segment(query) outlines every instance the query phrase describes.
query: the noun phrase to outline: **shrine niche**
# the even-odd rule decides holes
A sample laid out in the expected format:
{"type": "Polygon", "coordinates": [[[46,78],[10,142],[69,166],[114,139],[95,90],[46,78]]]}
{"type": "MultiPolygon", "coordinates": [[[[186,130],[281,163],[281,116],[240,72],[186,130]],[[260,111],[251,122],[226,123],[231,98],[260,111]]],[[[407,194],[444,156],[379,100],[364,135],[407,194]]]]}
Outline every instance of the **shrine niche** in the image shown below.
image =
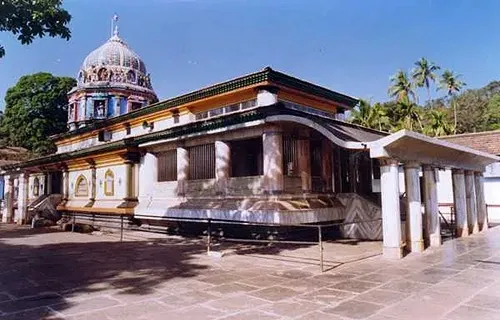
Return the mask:
{"type": "Polygon", "coordinates": [[[36,197],[38,197],[40,193],[40,185],[39,178],[37,177],[35,177],[33,181],[33,195],[36,197]]]}
{"type": "Polygon", "coordinates": [[[107,196],[114,196],[114,174],[112,170],[108,169],[105,173],[104,180],[104,194],[107,196]]]}
{"type": "Polygon", "coordinates": [[[136,82],[136,76],[134,72],[135,71],[130,70],[129,72],[128,70],[127,77],[127,82],[134,83],[136,82]]]}
{"type": "Polygon", "coordinates": [[[89,187],[87,179],[84,175],[80,175],[77,179],[75,185],[75,191],[74,193],[76,197],[85,197],[89,195],[89,187]]]}
{"type": "Polygon", "coordinates": [[[94,101],[94,117],[101,118],[103,118],[105,115],[106,105],[106,101],[102,99],[100,99],[94,101]]]}
{"type": "Polygon", "coordinates": [[[109,74],[106,68],[100,68],[97,75],[99,81],[108,81],[109,79],[109,74]]]}

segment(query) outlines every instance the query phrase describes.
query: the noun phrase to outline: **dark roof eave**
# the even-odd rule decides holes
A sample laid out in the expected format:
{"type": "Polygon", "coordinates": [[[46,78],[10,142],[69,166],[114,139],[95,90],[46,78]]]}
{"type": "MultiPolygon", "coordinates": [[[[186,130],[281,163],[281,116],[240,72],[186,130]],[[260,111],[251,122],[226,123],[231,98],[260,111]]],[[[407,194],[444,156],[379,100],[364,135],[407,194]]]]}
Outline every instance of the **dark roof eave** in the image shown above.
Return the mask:
{"type": "Polygon", "coordinates": [[[92,147],[86,149],[48,156],[13,165],[8,165],[1,167],[3,170],[10,171],[20,168],[26,168],[50,164],[57,162],[63,162],[71,159],[83,157],[93,154],[112,151],[129,148],[135,148],[144,143],[165,139],[169,139],[194,133],[204,132],[223,127],[251,121],[264,119],[268,116],[277,115],[286,113],[291,114],[296,114],[305,117],[323,121],[329,121],[344,126],[354,127],[369,132],[381,134],[385,133],[344,122],[332,119],[328,119],[299,111],[286,108],[281,104],[271,106],[258,108],[227,116],[189,123],[184,125],[146,134],[141,136],[132,137],[122,140],[92,147]]]}

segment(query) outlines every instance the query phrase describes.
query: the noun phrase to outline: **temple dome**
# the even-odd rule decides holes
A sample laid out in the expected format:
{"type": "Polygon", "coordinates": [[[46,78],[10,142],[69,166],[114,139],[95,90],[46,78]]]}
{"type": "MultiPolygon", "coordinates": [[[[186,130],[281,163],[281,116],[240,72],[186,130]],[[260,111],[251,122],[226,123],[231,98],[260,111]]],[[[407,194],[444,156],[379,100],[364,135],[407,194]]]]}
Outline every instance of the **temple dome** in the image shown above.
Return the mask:
{"type": "Polygon", "coordinates": [[[134,85],[152,90],[151,82],[144,63],[140,57],[118,36],[118,32],[116,30],[114,35],[105,43],[90,53],[84,60],[78,75],[78,83],[80,86],[93,85],[101,85],[105,82],[107,85],[120,84],[134,85]]]}

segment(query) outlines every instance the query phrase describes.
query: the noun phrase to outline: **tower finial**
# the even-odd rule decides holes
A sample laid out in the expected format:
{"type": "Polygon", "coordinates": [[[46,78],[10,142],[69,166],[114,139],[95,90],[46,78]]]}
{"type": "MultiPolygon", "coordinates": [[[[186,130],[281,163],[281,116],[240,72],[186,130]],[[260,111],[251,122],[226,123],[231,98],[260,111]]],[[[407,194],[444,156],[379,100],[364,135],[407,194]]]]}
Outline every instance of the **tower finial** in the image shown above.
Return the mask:
{"type": "Polygon", "coordinates": [[[111,36],[118,36],[118,25],[117,23],[119,18],[117,14],[115,13],[112,19],[111,24],[111,36]]]}

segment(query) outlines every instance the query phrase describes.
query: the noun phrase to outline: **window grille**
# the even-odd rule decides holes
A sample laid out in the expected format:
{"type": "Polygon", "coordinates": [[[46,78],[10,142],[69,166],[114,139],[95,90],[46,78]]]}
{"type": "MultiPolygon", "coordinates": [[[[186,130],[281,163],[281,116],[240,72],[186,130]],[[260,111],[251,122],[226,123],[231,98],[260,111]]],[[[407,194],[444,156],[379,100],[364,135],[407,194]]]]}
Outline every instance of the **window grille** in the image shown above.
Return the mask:
{"type": "Polygon", "coordinates": [[[177,181],[177,150],[170,150],[170,151],[159,153],[157,156],[158,180],[159,182],[170,181],[177,181]]]}
{"type": "Polygon", "coordinates": [[[189,180],[207,179],[211,179],[215,178],[215,144],[207,144],[205,145],[194,146],[189,148],[189,180]]]}

